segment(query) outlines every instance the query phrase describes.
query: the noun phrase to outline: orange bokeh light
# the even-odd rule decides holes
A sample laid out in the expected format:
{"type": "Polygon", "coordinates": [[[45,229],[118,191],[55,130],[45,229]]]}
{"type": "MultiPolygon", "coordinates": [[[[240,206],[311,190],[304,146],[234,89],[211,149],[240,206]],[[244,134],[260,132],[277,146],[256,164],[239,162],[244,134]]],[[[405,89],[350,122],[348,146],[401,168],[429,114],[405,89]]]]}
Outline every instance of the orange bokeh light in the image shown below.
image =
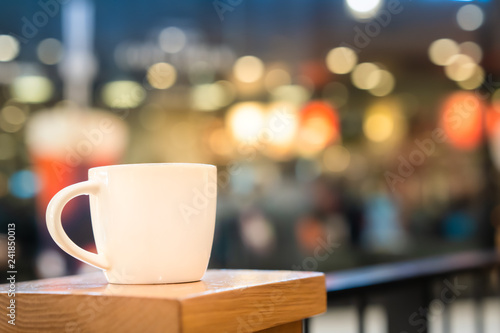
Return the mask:
{"type": "Polygon", "coordinates": [[[493,137],[496,130],[497,132],[498,130],[498,126],[500,123],[500,102],[493,102],[493,104],[488,108],[485,121],[486,123],[486,133],[487,133],[489,137],[493,137]]]}
{"type": "Polygon", "coordinates": [[[482,143],[483,123],[483,115],[485,112],[485,105],[474,93],[462,91],[451,94],[445,101],[442,107],[440,123],[448,138],[449,143],[458,149],[467,150],[472,150],[478,147],[482,143]]]}
{"type": "Polygon", "coordinates": [[[329,144],[339,139],[340,133],[340,121],[336,110],[327,103],[320,101],[313,101],[306,105],[300,113],[299,120],[298,144],[299,152],[303,155],[314,155],[323,149],[329,144]]]}

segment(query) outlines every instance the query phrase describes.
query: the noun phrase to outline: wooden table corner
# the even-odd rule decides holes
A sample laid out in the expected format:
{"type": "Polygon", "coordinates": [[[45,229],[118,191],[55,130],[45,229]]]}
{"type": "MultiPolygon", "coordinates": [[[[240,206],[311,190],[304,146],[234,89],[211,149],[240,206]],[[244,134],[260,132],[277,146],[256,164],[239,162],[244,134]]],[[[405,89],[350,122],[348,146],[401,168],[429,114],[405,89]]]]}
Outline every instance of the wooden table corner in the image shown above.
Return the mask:
{"type": "Polygon", "coordinates": [[[152,332],[187,333],[212,332],[216,333],[233,332],[243,333],[252,332],[278,333],[283,332],[302,332],[302,320],[326,311],[326,295],[325,278],[323,273],[296,271],[230,270],[208,270],[201,281],[189,283],[156,285],[124,285],[108,284],[102,272],[17,283],[14,297],[9,297],[7,284],[0,285],[0,304],[5,310],[11,299],[15,299],[15,327],[8,323],[6,317],[0,323],[0,332],[152,332]]]}

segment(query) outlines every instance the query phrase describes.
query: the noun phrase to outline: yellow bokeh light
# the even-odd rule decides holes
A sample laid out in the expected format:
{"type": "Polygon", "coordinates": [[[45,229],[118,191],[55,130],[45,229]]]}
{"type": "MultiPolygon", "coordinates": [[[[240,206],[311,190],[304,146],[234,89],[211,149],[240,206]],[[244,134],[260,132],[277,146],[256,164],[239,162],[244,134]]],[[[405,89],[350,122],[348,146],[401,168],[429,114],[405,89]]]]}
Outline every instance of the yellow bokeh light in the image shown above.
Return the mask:
{"type": "Polygon", "coordinates": [[[379,79],[380,79],[377,85],[369,90],[370,93],[375,96],[382,97],[380,96],[385,96],[391,93],[394,88],[395,84],[395,80],[393,75],[389,72],[385,70],[380,70],[378,71],[379,79]]]}
{"type": "Polygon", "coordinates": [[[193,87],[191,91],[191,101],[193,108],[203,111],[211,111],[216,110],[228,105],[234,100],[235,94],[234,88],[230,82],[221,80],[211,84],[204,84],[198,85],[193,87]]]}
{"type": "Polygon", "coordinates": [[[167,89],[171,87],[176,81],[177,77],[177,72],[175,68],[170,64],[161,62],[152,65],[147,72],[147,77],[149,84],[153,87],[157,89],[167,89]]]}
{"type": "Polygon", "coordinates": [[[434,64],[442,66],[449,64],[451,58],[459,53],[460,49],[458,45],[454,40],[443,38],[444,39],[439,39],[433,42],[430,46],[428,51],[430,59],[434,64]]]}
{"type": "Polygon", "coordinates": [[[462,88],[462,89],[469,90],[475,89],[481,86],[485,78],[485,74],[484,69],[480,66],[475,66],[475,68],[474,72],[471,77],[463,81],[459,81],[457,82],[458,86],[462,88]]]}
{"type": "Polygon", "coordinates": [[[350,163],[351,157],[350,152],[344,147],[340,145],[329,146],[324,152],[323,155],[323,160],[324,168],[329,171],[334,172],[340,172],[345,171],[348,167],[350,163]]]}
{"type": "Polygon", "coordinates": [[[311,95],[310,91],[302,86],[298,85],[286,85],[278,87],[271,92],[271,96],[273,101],[286,101],[292,103],[296,105],[300,105],[308,101],[311,95]]]}
{"type": "Polygon", "coordinates": [[[287,102],[275,102],[270,104],[267,116],[266,127],[269,131],[270,143],[277,146],[290,146],[294,141],[298,126],[298,112],[296,107],[294,104],[287,102]]]}
{"type": "Polygon", "coordinates": [[[13,37],[9,35],[0,35],[0,62],[5,62],[13,60],[18,54],[19,52],[19,43],[16,38],[13,37]]]}
{"type": "Polygon", "coordinates": [[[380,142],[387,140],[393,132],[394,128],[394,123],[392,119],[389,114],[384,114],[380,113],[378,114],[374,114],[367,117],[363,125],[363,129],[365,134],[371,141],[380,142]]]}
{"type": "Polygon", "coordinates": [[[338,47],[329,51],[326,58],[326,64],[329,70],[334,73],[339,74],[345,74],[351,72],[354,67],[357,63],[357,56],[355,52],[351,49],[347,47],[338,47]]]}
{"type": "Polygon", "coordinates": [[[363,131],[368,140],[378,145],[376,149],[372,151],[376,154],[381,154],[386,152],[391,149],[396,145],[400,143],[405,136],[408,128],[405,117],[402,113],[402,105],[400,99],[396,98],[383,98],[376,101],[369,106],[365,112],[363,119],[363,131]]]}
{"type": "Polygon", "coordinates": [[[477,66],[471,57],[462,54],[458,54],[450,58],[449,63],[445,68],[445,72],[446,76],[452,80],[457,81],[463,81],[469,79],[473,75],[476,70],[477,66]]]}
{"type": "Polygon", "coordinates": [[[254,56],[243,56],[236,61],[233,68],[234,75],[236,79],[242,82],[249,83],[254,82],[258,80],[262,77],[264,70],[264,65],[262,61],[258,58],[254,56]]]}
{"type": "Polygon", "coordinates": [[[328,142],[328,135],[330,131],[330,127],[325,123],[324,119],[317,117],[311,117],[304,123],[299,136],[300,140],[297,149],[300,156],[307,158],[311,158],[323,150],[325,146],[328,142]]]}
{"type": "Polygon", "coordinates": [[[259,140],[259,136],[261,133],[265,123],[264,107],[259,103],[255,102],[243,102],[234,105],[228,112],[226,119],[227,125],[233,137],[238,141],[248,143],[255,143],[259,140]]]}
{"type": "Polygon", "coordinates": [[[53,84],[47,77],[32,75],[27,76],[22,76],[15,78],[11,86],[11,92],[14,98],[21,102],[28,103],[42,103],[48,101],[52,97],[53,91],[53,84]]]}
{"type": "Polygon", "coordinates": [[[218,86],[221,87],[224,92],[221,99],[219,101],[219,107],[224,107],[232,103],[234,100],[236,96],[236,90],[234,86],[231,82],[224,80],[220,80],[213,83],[218,86]]]}
{"type": "Polygon", "coordinates": [[[23,110],[15,106],[5,106],[1,111],[1,115],[4,120],[8,123],[12,125],[20,125],[24,124],[27,119],[26,115],[23,110]]]}
{"type": "Polygon", "coordinates": [[[134,108],[138,106],[145,98],[146,94],[144,89],[137,82],[133,81],[121,80],[123,81],[115,81],[107,83],[103,88],[102,93],[102,98],[105,104],[110,107],[115,108],[134,108]]]}
{"type": "Polygon", "coordinates": [[[192,87],[191,99],[193,108],[203,111],[211,111],[216,110],[220,107],[221,103],[224,99],[224,91],[222,87],[216,84],[203,84],[192,87]]]}
{"type": "Polygon", "coordinates": [[[270,70],[266,75],[264,81],[264,85],[268,91],[272,91],[274,88],[285,85],[289,85],[291,82],[291,78],[289,73],[283,69],[279,68],[277,68],[270,70]]]}
{"type": "Polygon", "coordinates": [[[380,82],[381,76],[380,72],[380,68],[376,65],[372,63],[361,63],[355,67],[351,75],[352,82],[357,88],[365,90],[371,89],[377,86],[380,82]]]}

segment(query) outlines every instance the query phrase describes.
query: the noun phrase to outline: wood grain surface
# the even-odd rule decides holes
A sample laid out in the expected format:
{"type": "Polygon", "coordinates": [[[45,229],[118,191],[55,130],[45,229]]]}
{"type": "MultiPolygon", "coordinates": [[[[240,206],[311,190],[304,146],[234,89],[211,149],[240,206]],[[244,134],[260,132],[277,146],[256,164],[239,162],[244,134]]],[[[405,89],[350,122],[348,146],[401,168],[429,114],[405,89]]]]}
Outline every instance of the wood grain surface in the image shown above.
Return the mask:
{"type": "MultiPolygon", "coordinates": [[[[175,333],[222,332],[237,332],[241,333],[262,331],[267,332],[301,332],[301,320],[326,311],[326,295],[324,274],[315,272],[269,271],[243,270],[208,270],[202,281],[180,284],[152,285],[124,285],[108,284],[101,272],[82,275],[26,282],[16,284],[16,327],[7,323],[7,315],[0,322],[0,332],[170,332],[175,333]]],[[[8,285],[0,285],[0,306],[5,310],[10,299],[7,294],[8,285]]]]}

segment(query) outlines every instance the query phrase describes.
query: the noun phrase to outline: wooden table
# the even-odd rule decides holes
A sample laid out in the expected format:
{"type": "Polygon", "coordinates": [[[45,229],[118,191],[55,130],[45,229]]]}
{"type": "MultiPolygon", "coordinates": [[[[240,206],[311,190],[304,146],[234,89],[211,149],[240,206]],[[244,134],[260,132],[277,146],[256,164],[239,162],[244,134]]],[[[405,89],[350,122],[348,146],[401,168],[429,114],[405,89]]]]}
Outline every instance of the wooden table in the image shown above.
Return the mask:
{"type": "MultiPolygon", "coordinates": [[[[244,333],[248,332],[287,333],[302,332],[302,320],[326,311],[325,279],[323,274],[314,272],[237,270],[208,270],[202,281],[190,283],[162,285],[119,285],[107,284],[102,273],[97,273],[17,283],[15,296],[16,314],[15,327],[7,323],[8,318],[3,314],[0,323],[0,332],[173,332],[178,333],[233,332],[244,333]]],[[[9,286],[0,284],[0,306],[5,313],[11,298],[7,294],[9,286]]]]}

